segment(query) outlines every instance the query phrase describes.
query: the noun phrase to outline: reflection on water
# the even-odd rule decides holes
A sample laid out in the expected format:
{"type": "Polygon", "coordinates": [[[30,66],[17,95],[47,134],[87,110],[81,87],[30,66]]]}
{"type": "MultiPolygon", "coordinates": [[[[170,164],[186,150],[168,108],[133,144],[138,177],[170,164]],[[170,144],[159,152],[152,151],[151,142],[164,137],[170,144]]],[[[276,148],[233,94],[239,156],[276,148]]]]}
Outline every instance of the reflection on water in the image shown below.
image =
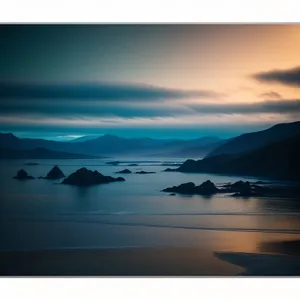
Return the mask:
{"type": "MultiPolygon", "coordinates": [[[[204,247],[223,251],[265,251],[261,244],[269,241],[296,238],[300,232],[300,199],[237,198],[226,195],[218,195],[206,197],[196,195],[188,196],[179,195],[173,196],[160,191],[164,188],[191,181],[198,184],[209,179],[218,185],[243,179],[250,180],[252,178],[245,178],[207,174],[191,174],[162,172],[166,167],[157,162],[152,164],[148,161],[135,166],[128,167],[133,173],[139,169],[146,171],[153,171],[157,174],[140,175],[136,174],[122,175],[127,181],[89,187],[77,187],[58,184],[58,182],[39,179],[23,182],[11,179],[20,168],[25,168],[28,173],[36,177],[45,176],[54,164],[58,164],[66,176],[83,166],[88,166],[93,170],[97,170],[105,175],[116,176],[115,172],[121,170],[124,166],[111,166],[100,160],[40,160],[38,166],[24,166],[24,161],[15,162],[1,161],[0,186],[1,248],[10,247],[67,247],[84,246],[88,247],[127,246],[151,246],[155,245],[204,247]]],[[[128,161],[122,165],[128,165],[128,161]]]]}
{"type": "Polygon", "coordinates": [[[78,187],[74,186],[72,189],[72,191],[74,195],[74,200],[76,204],[75,204],[81,212],[82,211],[88,211],[92,209],[91,202],[92,190],[86,187],[78,187]]]}
{"type": "Polygon", "coordinates": [[[264,201],[260,201],[260,203],[259,203],[263,210],[271,211],[288,212],[300,213],[300,199],[296,198],[296,199],[270,199],[265,198],[264,201]]]}
{"type": "Polygon", "coordinates": [[[260,246],[260,251],[263,252],[278,253],[282,254],[295,255],[300,256],[300,239],[290,239],[292,240],[287,239],[283,240],[281,239],[279,240],[275,240],[261,243],[260,246]]]}

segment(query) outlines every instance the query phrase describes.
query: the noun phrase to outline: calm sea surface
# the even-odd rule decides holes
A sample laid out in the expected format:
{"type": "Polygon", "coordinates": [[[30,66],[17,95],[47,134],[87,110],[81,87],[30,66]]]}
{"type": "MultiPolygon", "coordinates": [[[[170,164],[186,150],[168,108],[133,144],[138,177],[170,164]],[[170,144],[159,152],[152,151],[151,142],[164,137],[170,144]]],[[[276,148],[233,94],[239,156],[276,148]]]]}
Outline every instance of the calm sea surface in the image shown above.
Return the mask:
{"type": "Polygon", "coordinates": [[[197,184],[209,179],[218,185],[243,179],[255,181],[258,179],[204,174],[193,174],[161,172],[167,167],[160,164],[167,162],[179,162],[178,160],[158,159],[129,159],[125,160],[119,159],[123,162],[118,166],[104,164],[109,160],[15,160],[0,162],[0,215],[1,219],[0,236],[0,250],[25,249],[112,247],[147,247],[176,246],[200,247],[218,250],[249,251],[253,252],[260,251],[260,244],[266,241],[296,239],[300,237],[300,199],[256,198],[243,199],[231,197],[230,195],[217,195],[212,197],[192,196],[171,196],[160,191],[167,187],[191,181],[197,184]],[[33,177],[45,176],[56,163],[67,176],[81,167],[97,170],[105,175],[124,177],[126,181],[100,185],[87,188],[63,185],[56,181],[39,179],[24,181],[18,181],[11,178],[23,167],[33,177]],[[115,172],[127,168],[134,172],[142,170],[157,172],[154,174],[115,174],[115,172]],[[38,166],[27,166],[27,162],[38,162],[38,166]],[[127,166],[131,163],[139,163],[138,167],[127,166]]]}

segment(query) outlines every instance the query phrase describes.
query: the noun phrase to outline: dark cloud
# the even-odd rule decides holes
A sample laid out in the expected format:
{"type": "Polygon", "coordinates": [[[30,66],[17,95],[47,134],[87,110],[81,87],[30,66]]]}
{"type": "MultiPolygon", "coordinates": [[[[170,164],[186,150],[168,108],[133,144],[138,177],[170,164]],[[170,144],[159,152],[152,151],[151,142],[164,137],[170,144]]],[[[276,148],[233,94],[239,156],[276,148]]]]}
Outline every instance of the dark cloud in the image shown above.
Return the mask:
{"type": "Polygon", "coordinates": [[[126,100],[133,101],[158,100],[171,99],[178,99],[196,97],[207,97],[212,98],[219,97],[221,94],[209,90],[189,91],[170,89],[145,85],[134,85],[98,83],[83,83],[61,84],[34,84],[8,83],[2,82],[0,85],[0,98],[5,99],[49,99],[62,101],[73,100],[97,100],[120,101],[126,100]]]}
{"type": "Polygon", "coordinates": [[[294,114],[300,112],[300,100],[296,99],[278,99],[282,96],[273,91],[259,95],[268,100],[254,103],[222,104],[215,104],[204,102],[197,104],[189,104],[181,102],[173,102],[170,100],[193,95],[196,93],[203,95],[213,95],[213,92],[187,92],[143,86],[107,85],[71,85],[49,85],[45,86],[21,85],[11,85],[8,89],[6,85],[0,92],[1,97],[0,106],[0,118],[4,116],[39,116],[65,118],[71,119],[76,118],[100,117],[143,118],[168,117],[178,117],[198,114],[203,115],[243,114],[270,113],[277,113],[294,114]],[[274,98],[270,102],[267,98],[274,98]],[[153,101],[158,99],[162,101],[153,101]]]}
{"type": "Polygon", "coordinates": [[[187,107],[179,105],[155,102],[155,104],[144,103],[120,102],[116,101],[112,102],[80,101],[57,101],[47,100],[41,101],[38,99],[27,101],[9,101],[0,103],[0,117],[12,115],[17,116],[41,116],[67,118],[86,117],[110,117],[135,118],[139,117],[144,118],[161,117],[180,116],[185,114],[194,113],[193,110],[187,107]]]}
{"type": "Polygon", "coordinates": [[[265,72],[258,73],[253,75],[253,77],[257,80],[264,82],[274,82],[281,83],[287,85],[293,86],[300,87],[300,67],[295,67],[295,68],[283,70],[273,70],[265,72]]]}
{"type": "Polygon", "coordinates": [[[190,105],[189,107],[193,109],[202,114],[246,114],[271,113],[275,113],[294,114],[300,112],[300,99],[281,99],[283,100],[265,101],[254,103],[237,104],[211,105],[200,104],[198,105],[190,105]]]}
{"type": "Polygon", "coordinates": [[[141,117],[151,118],[155,117],[178,116],[195,112],[189,108],[171,100],[185,99],[193,97],[201,98],[202,97],[213,98],[221,95],[213,91],[187,91],[142,85],[108,84],[101,83],[95,84],[74,84],[25,84],[0,83],[0,84],[0,116],[10,115],[21,116],[27,115],[36,116],[34,115],[66,117],[70,118],[75,117],[122,117],[126,118],[141,117]]]}
{"type": "Polygon", "coordinates": [[[262,93],[258,95],[261,98],[269,100],[275,100],[282,99],[282,95],[274,91],[270,91],[268,92],[262,93]]]}

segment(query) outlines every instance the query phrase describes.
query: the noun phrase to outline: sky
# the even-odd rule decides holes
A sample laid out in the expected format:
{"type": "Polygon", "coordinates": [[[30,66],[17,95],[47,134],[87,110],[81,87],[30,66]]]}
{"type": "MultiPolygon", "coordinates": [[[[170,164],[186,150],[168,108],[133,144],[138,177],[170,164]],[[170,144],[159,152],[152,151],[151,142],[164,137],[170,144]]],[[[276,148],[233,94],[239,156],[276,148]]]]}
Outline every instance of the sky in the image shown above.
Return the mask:
{"type": "Polygon", "coordinates": [[[95,25],[0,25],[0,132],[11,132],[21,137],[34,137],[61,140],[66,140],[86,135],[114,134],[125,137],[192,138],[207,136],[230,137],[240,134],[267,128],[275,124],[300,120],[300,25],[163,25],[95,25]]]}

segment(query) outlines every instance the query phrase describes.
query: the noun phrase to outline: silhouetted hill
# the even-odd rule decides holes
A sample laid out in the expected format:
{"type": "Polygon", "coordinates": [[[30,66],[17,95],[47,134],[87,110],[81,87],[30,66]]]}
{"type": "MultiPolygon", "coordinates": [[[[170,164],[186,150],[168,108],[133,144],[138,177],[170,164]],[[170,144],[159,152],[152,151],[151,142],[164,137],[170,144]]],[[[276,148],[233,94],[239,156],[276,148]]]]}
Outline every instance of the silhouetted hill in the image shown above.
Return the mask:
{"type": "Polygon", "coordinates": [[[43,148],[54,151],[59,151],[74,152],[72,151],[71,150],[72,146],[69,146],[73,144],[67,142],[63,142],[53,141],[41,139],[19,138],[10,133],[8,134],[4,134],[0,133],[0,143],[1,147],[16,150],[31,150],[37,148],[43,148]]]}
{"type": "Polygon", "coordinates": [[[268,129],[261,131],[251,133],[243,134],[239,136],[228,141],[208,154],[207,157],[210,157],[222,154],[235,154],[253,150],[257,149],[270,143],[279,141],[300,134],[300,120],[299,122],[278,124],[268,129]]]}
{"type": "Polygon", "coordinates": [[[193,172],[225,174],[255,176],[287,180],[300,180],[300,134],[295,137],[286,139],[279,142],[272,143],[264,147],[241,154],[230,155],[226,154],[206,158],[197,161],[193,160],[187,160],[176,170],[182,172],[193,172]]]}
{"type": "Polygon", "coordinates": [[[214,137],[206,137],[197,139],[189,140],[153,139],[151,138],[124,138],[112,135],[105,135],[92,139],[82,141],[72,142],[51,141],[42,139],[20,139],[11,134],[0,134],[0,143],[2,147],[17,150],[28,150],[40,147],[53,151],[57,151],[64,152],[89,155],[116,156],[120,155],[135,156],[149,156],[153,155],[166,156],[175,156],[180,154],[181,157],[189,157],[191,154],[191,147],[193,152],[193,157],[202,157],[217,146],[222,140],[214,137]]]}
{"type": "Polygon", "coordinates": [[[81,159],[96,158],[95,156],[85,155],[65,152],[61,152],[53,151],[43,148],[38,148],[27,150],[17,150],[5,148],[0,148],[0,159],[81,159]]]}

